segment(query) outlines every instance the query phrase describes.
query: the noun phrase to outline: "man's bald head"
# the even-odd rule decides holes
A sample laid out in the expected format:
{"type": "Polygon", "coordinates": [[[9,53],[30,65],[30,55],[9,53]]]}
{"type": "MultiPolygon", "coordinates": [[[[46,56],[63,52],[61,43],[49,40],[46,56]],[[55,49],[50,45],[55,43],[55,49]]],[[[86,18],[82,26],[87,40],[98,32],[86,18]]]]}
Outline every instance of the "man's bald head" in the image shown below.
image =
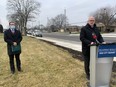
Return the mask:
{"type": "Polygon", "coordinates": [[[88,19],[88,23],[92,28],[94,26],[95,22],[95,18],[92,16],[91,15],[88,19]]]}
{"type": "Polygon", "coordinates": [[[91,16],[87,19],[90,20],[94,20],[96,19],[92,16],[91,16]]]}

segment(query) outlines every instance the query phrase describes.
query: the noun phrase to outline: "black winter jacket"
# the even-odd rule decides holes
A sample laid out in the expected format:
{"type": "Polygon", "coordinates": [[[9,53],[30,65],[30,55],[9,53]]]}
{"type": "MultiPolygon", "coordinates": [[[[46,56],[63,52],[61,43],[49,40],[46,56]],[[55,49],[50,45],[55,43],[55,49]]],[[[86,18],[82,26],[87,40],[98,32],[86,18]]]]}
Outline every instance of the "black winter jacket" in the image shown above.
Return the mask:
{"type": "Polygon", "coordinates": [[[10,29],[9,29],[5,31],[4,34],[4,40],[7,44],[7,47],[8,55],[16,54],[20,54],[21,52],[21,50],[15,53],[12,52],[11,47],[13,44],[13,42],[16,42],[17,44],[21,44],[20,43],[22,40],[22,36],[20,32],[20,31],[15,29],[15,33],[13,34],[10,29]]]}
{"type": "Polygon", "coordinates": [[[97,37],[97,39],[99,42],[100,43],[104,42],[104,41],[98,29],[94,23],[94,27],[93,28],[88,24],[82,28],[80,34],[80,39],[82,42],[82,51],[83,55],[88,56],[90,56],[90,47],[88,45],[92,43],[90,42],[96,42],[96,40],[94,39],[92,34],[94,33],[97,37]]]}

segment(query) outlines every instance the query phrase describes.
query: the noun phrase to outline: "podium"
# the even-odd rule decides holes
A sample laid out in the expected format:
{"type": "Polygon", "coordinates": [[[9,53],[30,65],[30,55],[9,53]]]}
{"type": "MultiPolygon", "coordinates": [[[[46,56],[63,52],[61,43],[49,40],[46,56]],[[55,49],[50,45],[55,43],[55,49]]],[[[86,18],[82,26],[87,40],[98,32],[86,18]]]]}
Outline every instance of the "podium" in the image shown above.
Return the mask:
{"type": "Polygon", "coordinates": [[[110,87],[110,80],[112,71],[113,59],[115,56],[116,58],[116,44],[114,43],[111,43],[107,44],[95,44],[90,46],[90,87],[110,87]]]}

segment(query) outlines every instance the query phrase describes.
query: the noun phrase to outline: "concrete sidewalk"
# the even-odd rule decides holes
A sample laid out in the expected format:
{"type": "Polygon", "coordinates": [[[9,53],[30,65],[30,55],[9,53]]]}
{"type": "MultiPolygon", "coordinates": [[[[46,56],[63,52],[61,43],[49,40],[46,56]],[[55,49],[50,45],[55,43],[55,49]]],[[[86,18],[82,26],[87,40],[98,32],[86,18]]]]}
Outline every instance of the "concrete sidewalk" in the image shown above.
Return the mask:
{"type": "MultiPolygon", "coordinates": [[[[100,35],[104,36],[102,37],[112,37],[116,38],[116,33],[105,33],[100,35]]],[[[70,36],[79,36],[81,34],[70,34],[70,36]]]]}
{"type": "Polygon", "coordinates": [[[64,47],[69,48],[73,50],[80,51],[81,52],[82,51],[81,48],[81,43],[73,41],[70,41],[70,42],[67,40],[58,39],[54,38],[43,38],[37,37],[35,38],[39,39],[51,42],[57,45],[59,45],[64,47]]]}

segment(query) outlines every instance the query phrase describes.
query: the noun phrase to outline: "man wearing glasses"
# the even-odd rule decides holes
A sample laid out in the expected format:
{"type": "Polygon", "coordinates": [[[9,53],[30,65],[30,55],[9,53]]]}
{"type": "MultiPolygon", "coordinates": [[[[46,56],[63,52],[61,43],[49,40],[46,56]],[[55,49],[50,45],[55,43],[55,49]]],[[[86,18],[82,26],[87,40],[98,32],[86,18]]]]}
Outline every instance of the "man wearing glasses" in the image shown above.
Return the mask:
{"type": "Polygon", "coordinates": [[[84,65],[86,76],[87,79],[90,80],[90,71],[89,67],[90,63],[90,45],[89,47],[90,44],[101,43],[107,43],[105,42],[104,41],[95,23],[95,18],[91,16],[88,18],[88,21],[86,25],[87,26],[84,26],[81,30],[80,35],[80,39],[82,43],[82,52],[84,59],[84,65]]]}

